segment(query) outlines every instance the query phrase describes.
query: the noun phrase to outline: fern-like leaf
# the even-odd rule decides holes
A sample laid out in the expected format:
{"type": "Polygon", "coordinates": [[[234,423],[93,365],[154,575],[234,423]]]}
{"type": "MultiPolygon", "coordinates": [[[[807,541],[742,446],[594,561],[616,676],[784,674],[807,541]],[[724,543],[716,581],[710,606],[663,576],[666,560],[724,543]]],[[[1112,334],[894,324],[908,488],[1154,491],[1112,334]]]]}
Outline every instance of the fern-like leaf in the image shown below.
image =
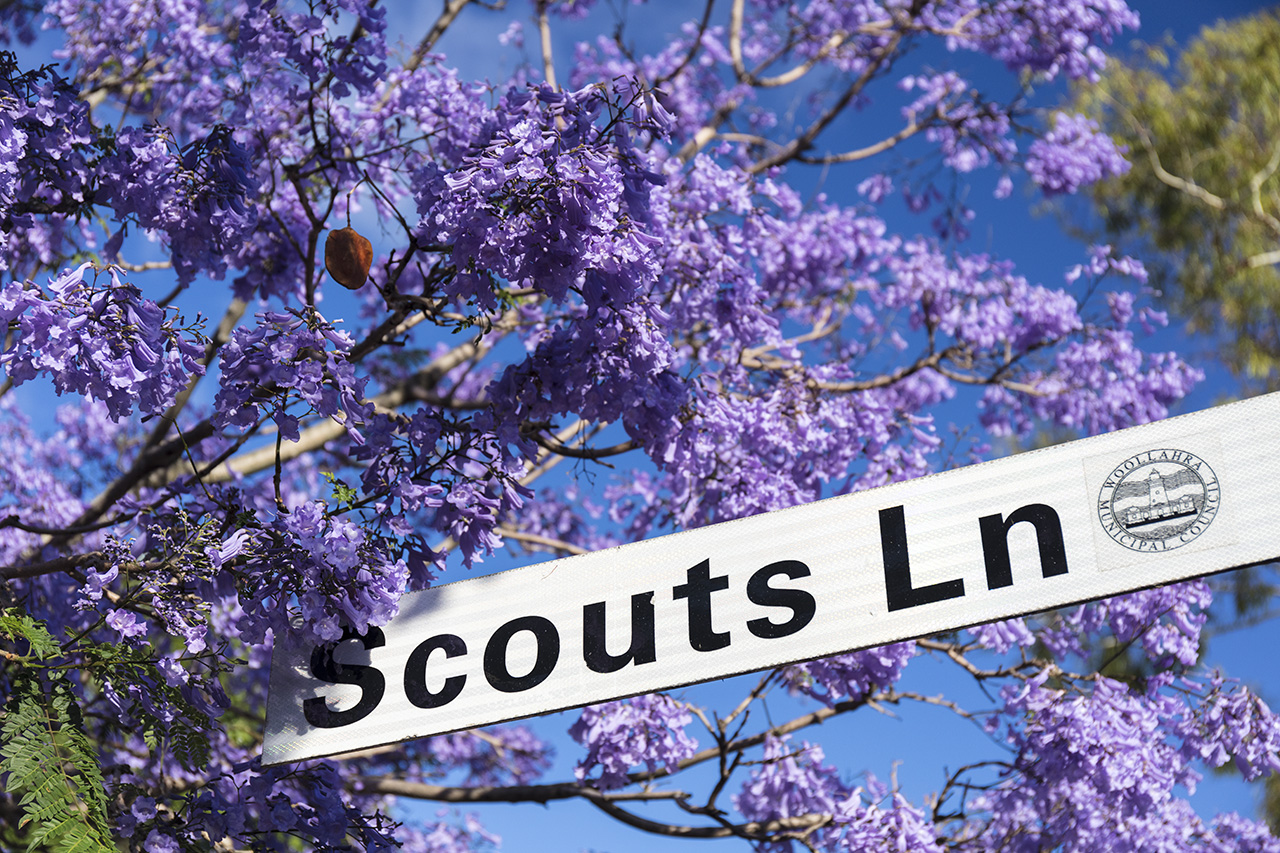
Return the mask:
{"type": "Polygon", "coordinates": [[[31,653],[39,659],[44,660],[58,655],[61,650],[59,643],[48,631],[44,624],[34,619],[16,608],[10,608],[0,611],[0,633],[14,640],[26,640],[31,648],[31,653]]]}
{"type": "MultiPolygon", "coordinates": [[[[60,674],[44,678],[36,665],[18,666],[12,677],[10,694],[0,714],[0,776],[6,789],[18,798],[23,814],[19,828],[29,827],[27,851],[50,850],[63,853],[115,853],[107,813],[104,782],[96,754],[81,725],[79,706],[71,687],[60,674]]],[[[40,623],[8,610],[1,617],[0,630],[10,638],[27,640],[32,656],[43,659],[57,655],[61,647],[40,623]]]]}

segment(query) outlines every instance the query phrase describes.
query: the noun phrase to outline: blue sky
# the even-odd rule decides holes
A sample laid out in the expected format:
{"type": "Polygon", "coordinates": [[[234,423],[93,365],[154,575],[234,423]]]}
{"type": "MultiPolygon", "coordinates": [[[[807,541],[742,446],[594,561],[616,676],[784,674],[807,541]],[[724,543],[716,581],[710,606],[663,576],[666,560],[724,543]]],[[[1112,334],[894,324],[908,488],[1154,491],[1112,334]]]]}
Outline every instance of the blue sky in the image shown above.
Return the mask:
{"type": "MultiPolygon", "coordinates": [[[[988,739],[973,726],[938,708],[914,708],[897,718],[866,711],[826,725],[814,736],[849,779],[867,770],[887,780],[895,767],[904,790],[915,801],[940,786],[943,766],[953,767],[994,754],[988,739]]],[[[970,247],[1014,260],[1023,275],[1051,286],[1060,283],[1065,270],[1084,259],[1085,247],[1065,237],[1058,222],[1050,215],[1027,215],[1034,199],[1019,192],[1004,202],[989,198],[994,176],[977,176],[971,201],[979,216],[970,247]]],[[[588,850],[647,851],[663,841],[617,824],[583,802],[564,802],[545,807],[493,805],[472,807],[486,825],[504,837],[503,849],[515,853],[588,850]]],[[[437,46],[466,76],[496,79],[522,57],[514,48],[500,45],[497,39],[510,17],[472,7],[437,46]]],[[[1209,643],[1208,662],[1257,687],[1275,708],[1280,704],[1274,649],[1280,647],[1280,624],[1273,623],[1216,637],[1209,643]]],[[[1265,5],[1243,0],[1149,0],[1131,3],[1144,18],[1140,38],[1157,41],[1167,31],[1181,42],[1218,18],[1238,16],[1265,5]]],[[[944,693],[976,708],[990,705],[950,664],[922,658],[908,668],[905,685],[924,694],[944,693]]],[[[1193,801],[1203,815],[1231,809],[1252,814],[1256,792],[1231,778],[1210,777],[1193,801]]],[[[572,711],[532,722],[540,734],[558,744],[561,755],[547,781],[569,778],[577,748],[562,734],[577,716],[572,711]]],[[[439,0],[389,3],[392,33],[403,32],[411,42],[434,19],[440,6],[439,0]]],[[[662,39],[664,23],[691,15],[692,4],[656,0],[651,5],[628,10],[633,25],[644,21],[647,39],[662,39]]],[[[576,31],[608,33],[609,4],[602,2],[596,16],[584,24],[561,25],[554,50],[564,80],[576,31]]],[[[716,707],[735,702],[755,679],[749,676],[681,691],[684,696],[716,707]]],[[[823,190],[838,200],[851,200],[854,181],[814,171],[794,178],[811,190],[823,190]]],[[[1224,376],[1207,360],[1200,365],[1212,376],[1185,403],[1184,411],[1212,405],[1224,386],[1224,376]]],[[[1159,335],[1156,349],[1177,349],[1191,357],[1207,354],[1208,343],[1188,340],[1176,326],[1159,335]]],[[[45,389],[18,388],[17,396],[29,409],[46,409],[54,399],[45,389]]],[[[989,73],[980,59],[959,53],[951,59],[977,80],[989,73]]],[[[716,842],[668,842],[696,849],[746,849],[739,840],[716,842]]],[[[486,572],[537,561],[503,556],[486,564],[486,572]]],[[[796,708],[784,697],[769,708],[775,719],[787,717],[796,708]]],[[[905,219],[895,226],[911,234],[927,224],[905,219]]],[[[532,26],[525,28],[530,51],[536,46],[532,26]]],[[[512,0],[511,10],[527,8],[524,0],[512,0]]],[[[428,803],[420,808],[431,814],[437,807],[428,803]]],[[[881,116],[897,110],[894,102],[881,116]]]]}

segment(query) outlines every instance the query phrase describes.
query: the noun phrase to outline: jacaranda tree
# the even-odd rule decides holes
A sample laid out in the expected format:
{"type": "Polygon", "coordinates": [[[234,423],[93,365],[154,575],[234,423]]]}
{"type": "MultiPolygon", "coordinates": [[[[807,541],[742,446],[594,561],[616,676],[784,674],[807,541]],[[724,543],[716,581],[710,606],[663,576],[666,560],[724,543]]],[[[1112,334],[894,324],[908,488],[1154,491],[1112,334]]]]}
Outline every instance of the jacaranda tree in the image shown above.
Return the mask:
{"type": "Polygon", "coordinates": [[[723,709],[656,694],[574,712],[569,733],[582,747],[574,777],[544,780],[548,747],[524,724],[458,733],[332,760],[263,768],[260,743],[270,648],[286,633],[321,643],[387,623],[403,592],[456,576],[500,547],[568,554],[910,478],[986,452],[950,422],[1007,438],[1048,426],[1095,433],[1163,417],[1199,376],[1173,353],[1145,353],[1136,341],[1162,318],[1145,303],[1141,263],[1098,246],[1061,282],[1038,284],[969,245],[966,186],[1060,194],[1128,168],[1123,151],[1085,118],[1037,107],[1046,82],[1093,79],[1107,43],[1138,20],[1121,0],[710,0],[655,36],[680,7],[661,3],[632,12],[545,0],[510,10],[509,46],[528,36],[533,60],[499,83],[465,80],[435,48],[448,29],[493,23],[490,4],[448,0],[410,34],[388,33],[388,4],[358,0],[5,0],[0,35],[11,46],[57,35],[56,68],[0,54],[0,655],[0,838],[5,849],[178,851],[270,848],[468,850],[494,843],[472,818],[396,826],[393,795],[453,803],[581,798],[637,830],[693,838],[738,837],[760,850],[1278,851],[1264,825],[1234,813],[1203,820],[1188,800],[1203,769],[1235,762],[1249,779],[1280,769],[1280,722],[1250,691],[1196,664],[1208,587],[1196,582],[764,673],[723,709]],[[987,727],[990,760],[939,772],[934,796],[913,801],[898,786],[831,766],[817,743],[817,722],[928,701],[987,727]],[[922,654],[955,663],[992,697],[982,710],[900,689],[901,672],[922,654]],[[950,56],[986,56],[997,97],[945,67],[950,56]],[[1113,679],[1090,664],[1099,648],[1139,650],[1142,664],[1113,679]],[[557,27],[601,30],[568,59],[552,50],[557,27]],[[28,381],[61,395],[57,416],[20,405],[28,381]],[[784,692],[811,706],[790,720],[757,709],[784,692]],[[837,201],[807,189],[820,171],[852,188],[837,201]],[[676,803],[682,823],[637,814],[646,799],[676,803]]]}

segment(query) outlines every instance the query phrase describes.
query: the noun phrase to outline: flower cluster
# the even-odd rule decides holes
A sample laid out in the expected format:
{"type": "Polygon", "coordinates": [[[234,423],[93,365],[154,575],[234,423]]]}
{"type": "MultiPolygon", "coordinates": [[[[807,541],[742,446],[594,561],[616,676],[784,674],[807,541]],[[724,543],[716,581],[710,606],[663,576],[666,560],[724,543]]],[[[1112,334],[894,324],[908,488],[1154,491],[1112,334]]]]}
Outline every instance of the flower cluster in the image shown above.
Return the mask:
{"type": "Polygon", "coordinates": [[[33,20],[38,16],[39,4],[26,0],[26,2],[17,2],[8,4],[0,10],[0,45],[11,45],[16,37],[17,41],[22,44],[27,45],[34,43],[36,37],[32,24],[33,20]]]}
{"type": "MultiPolygon", "coordinates": [[[[845,784],[834,768],[823,764],[824,754],[820,748],[807,742],[793,747],[788,736],[767,738],[762,759],[733,801],[737,810],[750,820],[763,822],[789,818],[812,821],[814,817],[830,817],[814,824],[816,830],[806,834],[806,847],[834,851],[899,850],[914,853],[939,853],[942,849],[926,816],[896,791],[891,793],[873,777],[869,777],[866,791],[845,784]],[[887,809],[879,803],[888,799],[887,809]]],[[[793,841],[787,840],[760,845],[767,853],[788,853],[796,848],[793,841]]]]}
{"type": "MultiPolygon", "coordinates": [[[[793,746],[789,736],[769,738],[765,743],[761,762],[733,799],[734,807],[748,820],[759,821],[819,814],[842,814],[851,801],[857,801],[857,793],[841,780],[836,769],[823,763],[824,754],[820,747],[806,742],[793,746]]],[[[791,843],[769,845],[769,853],[784,853],[791,848],[791,843]]]]}
{"type": "MultiPolygon", "coordinates": [[[[1185,801],[1174,795],[1177,787],[1193,790],[1200,776],[1188,761],[1200,757],[1217,766],[1228,759],[1220,739],[1230,728],[1233,748],[1274,767],[1280,719],[1245,689],[1227,692],[1218,678],[1203,701],[1211,713],[1194,710],[1196,684],[1188,681],[1179,692],[1171,675],[1151,680],[1146,696],[1106,677],[1098,677],[1091,693],[1074,695],[1044,686],[1045,673],[1022,686],[1003,689],[1005,736],[1017,754],[1005,780],[973,801],[974,810],[991,814],[977,842],[982,845],[1015,839],[1019,848],[1038,849],[1139,851],[1196,841],[1206,849],[1230,849],[1231,832],[1220,834],[1222,827],[1252,835],[1242,821],[1220,820],[1218,826],[1206,826],[1185,801]],[[1234,715],[1233,725],[1221,725],[1234,715]],[[1202,722],[1187,726],[1192,717],[1202,722]]],[[[1247,772],[1257,772],[1246,756],[1241,761],[1247,772]]],[[[990,728],[997,730],[1001,717],[992,716],[990,728]]]]}
{"type": "Polygon", "coordinates": [[[927,139],[937,144],[944,163],[959,172],[968,172],[987,165],[994,159],[998,164],[1011,161],[1017,147],[1010,137],[1012,125],[1008,115],[996,104],[985,104],[971,96],[970,84],[954,72],[944,72],[939,74],[904,77],[898,86],[905,91],[920,90],[919,96],[901,110],[908,123],[928,124],[927,139]]]}
{"type": "MultiPolygon", "coordinates": [[[[104,402],[82,402],[60,406],[55,416],[56,429],[43,436],[18,407],[12,394],[0,398],[0,479],[9,485],[0,496],[0,520],[14,518],[26,524],[51,529],[72,523],[83,512],[101,480],[119,474],[122,461],[113,451],[129,434],[129,423],[113,420],[104,402]]],[[[13,565],[41,545],[39,534],[0,524],[0,564],[13,565]]],[[[75,612],[64,597],[59,615],[78,625],[75,612]]],[[[83,546],[90,549],[99,545],[99,534],[89,533],[83,546]]]]}
{"type": "Polygon", "coordinates": [[[371,626],[385,625],[398,611],[399,600],[407,585],[409,570],[404,560],[393,557],[389,549],[351,521],[329,515],[323,503],[314,500],[285,513],[270,527],[236,547],[247,550],[244,567],[235,572],[241,607],[240,636],[245,642],[260,642],[269,628],[279,636],[299,632],[306,640],[319,643],[338,640],[347,628],[362,634],[371,626]],[[302,615],[301,629],[295,627],[294,616],[302,615]]]}
{"type": "MultiPolygon", "coordinates": [[[[462,825],[442,821],[420,829],[412,826],[404,827],[397,832],[397,840],[407,853],[471,853],[499,848],[501,838],[486,830],[474,814],[465,815],[462,825]]],[[[443,809],[437,816],[443,818],[448,815],[443,809]]]]}
{"type": "Polygon", "coordinates": [[[1072,79],[1094,79],[1106,60],[1100,44],[1109,44],[1122,29],[1137,29],[1139,16],[1124,3],[1113,0],[1082,0],[1078,2],[1062,3],[1051,0],[1007,0],[986,4],[964,0],[940,4],[931,14],[940,25],[960,33],[948,37],[953,45],[979,50],[1005,62],[1012,69],[1027,69],[1052,79],[1061,73],[1072,79]]]}
{"type": "Polygon", "coordinates": [[[84,0],[56,0],[43,5],[49,23],[65,33],[64,45],[57,55],[76,73],[87,76],[97,85],[113,87],[117,81],[145,77],[147,83],[130,101],[131,113],[163,121],[184,137],[192,137],[218,121],[225,94],[219,82],[230,69],[231,50],[215,24],[220,13],[192,0],[151,0],[140,5],[126,0],[91,2],[84,0]]]}
{"type": "MultiPolygon", "coordinates": [[[[159,232],[165,236],[180,283],[189,283],[199,271],[221,278],[227,267],[227,258],[254,228],[258,213],[250,202],[257,188],[251,176],[247,150],[236,142],[229,127],[218,125],[203,138],[178,151],[171,133],[162,127],[126,128],[115,138],[115,151],[104,158],[98,201],[111,204],[120,221],[133,221],[146,230],[159,232]]],[[[119,251],[125,234],[122,227],[106,245],[107,254],[119,251]]]]}
{"type": "Polygon", "coordinates": [[[417,229],[422,243],[450,246],[450,259],[460,273],[448,287],[453,297],[475,301],[485,310],[496,310],[496,280],[539,290],[555,300],[565,299],[571,287],[580,291],[588,309],[625,304],[656,273],[655,242],[641,230],[648,217],[648,188],[662,179],[646,167],[626,137],[629,104],[611,101],[598,84],[576,92],[556,92],[545,86],[534,91],[509,93],[459,167],[447,171],[430,162],[415,178],[415,195],[422,220],[417,229]],[[609,121],[604,129],[595,124],[602,116],[609,121]]]}
{"type": "Polygon", "coordinates": [[[587,754],[575,768],[575,776],[583,781],[598,767],[601,775],[591,783],[599,790],[611,790],[627,784],[630,769],[643,764],[651,774],[660,768],[673,773],[680,761],[692,757],[698,744],[685,730],[694,718],[685,705],[663,694],[652,694],[625,700],[586,707],[568,733],[587,749],[587,754]]]}
{"type": "Polygon", "coordinates": [[[1246,687],[1229,685],[1220,674],[1214,672],[1207,685],[1188,681],[1189,687],[1203,694],[1198,706],[1183,716],[1175,730],[1182,739],[1182,751],[1185,758],[1203,761],[1210,766],[1220,767],[1232,760],[1244,777],[1249,780],[1280,772],[1280,716],[1271,710],[1264,701],[1246,687]]]}
{"type": "Polygon", "coordinates": [[[345,355],[353,345],[351,338],[313,312],[268,312],[255,328],[238,327],[222,351],[220,391],[215,401],[215,426],[248,429],[256,423],[264,406],[285,440],[299,440],[299,415],[287,410],[297,399],[306,405],[302,414],[313,413],[340,421],[357,444],[362,440],[358,427],[372,416],[373,406],[363,400],[367,377],[359,376],[345,355]]]}
{"type": "Polygon", "coordinates": [[[650,218],[650,189],[663,181],[633,146],[626,127],[637,122],[631,107],[643,94],[622,84],[617,99],[599,85],[568,93],[546,89],[509,93],[461,162],[448,171],[431,162],[415,176],[415,195],[422,218],[416,230],[422,243],[443,248],[458,272],[443,288],[451,298],[485,312],[497,311],[506,286],[544,293],[552,303],[572,302],[556,322],[546,317],[543,331],[529,342],[530,357],[507,368],[492,387],[494,430],[504,440],[534,452],[518,426],[526,421],[545,422],[569,411],[590,421],[621,421],[633,437],[647,439],[668,433],[683,396],[673,375],[670,339],[661,332],[666,317],[655,304],[635,298],[657,280],[657,240],[644,229],[650,218]]]}
{"type": "Polygon", "coordinates": [[[1153,662],[1166,665],[1175,661],[1188,666],[1198,660],[1202,628],[1208,618],[1204,610],[1213,598],[1207,584],[1202,581],[1190,581],[1132,593],[1080,606],[1063,614],[1060,621],[1041,632],[1040,637],[1058,658],[1070,655],[1085,659],[1105,630],[1121,643],[1139,641],[1153,662]]]}
{"type": "Polygon", "coordinates": [[[282,70],[297,76],[308,86],[316,86],[329,78],[329,92],[336,98],[346,98],[354,92],[368,94],[386,72],[386,10],[359,0],[323,0],[312,5],[308,12],[294,11],[276,0],[253,0],[238,20],[243,30],[235,44],[235,56],[244,75],[243,93],[248,93],[261,82],[282,83],[275,75],[282,70]],[[359,24],[351,36],[328,37],[329,30],[345,15],[352,15],[359,24]]]}
{"type": "Polygon", "coordinates": [[[385,523],[390,533],[405,540],[414,586],[425,587],[431,578],[428,564],[442,559],[425,541],[426,530],[436,530],[452,536],[466,566],[492,552],[502,544],[496,529],[501,519],[520,508],[528,491],[516,481],[523,465],[472,422],[455,420],[424,406],[409,420],[375,415],[366,423],[360,444],[352,449],[353,458],[367,463],[360,480],[365,499],[376,498],[377,517],[385,523]]]}
{"type": "Polygon", "coordinates": [[[153,813],[149,803],[135,801],[130,813],[135,819],[142,818],[132,834],[147,838],[146,849],[176,853],[204,834],[248,841],[258,835],[276,833],[302,835],[314,839],[321,849],[333,849],[354,841],[367,850],[389,849],[393,846],[392,823],[381,816],[365,817],[344,789],[344,781],[332,763],[322,763],[303,769],[261,767],[258,759],[238,763],[186,797],[181,821],[168,821],[153,813]]]}
{"type": "Polygon", "coordinates": [[[123,281],[115,268],[90,274],[92,264],[86,263],[48,283],[48,295],[21,282],[14,282],[0,290],[0,322],[16,330],[0,353],[0,365],[15,385],[43,375],[51,379],[59,394],[71,392],[104,402],[113,418],[119,420],[135,412],[158,415],[171,405],[193,376],[204,374],[202,341],[197,332],[174,328],[175,317],[143,297],[137,288],[123,281]]]}
{"type": "Polygon", "coordinates": [[[783,670],[783,678],[792,691],[805,694],[829,706],[833,706],[846,697],[857,700],[895,684],[916,650],[914,642],[908,641],[791,666],[783,670]]]}
{"type": "Polygon", "coordinates": [[[57,256],[67,223],[93,201],[92,179],[97,135],[91,123],[88,108],[71,85],[49,66],[32,71],[22,72],[13,53],[0,52],[0,272],[37,266],[28,255],[37,254],[40,263],[49,264],[57,256]]]}
{"type": "Polygon", "coordinates": [[[1054,116],[1054,127],[1046,135],[1031,144],[1025,166],[1027,172],[1048,196],[1076,192],[1083,186],[1114,176],[1126,173],[1130,167],[1121,150],[1111,138],[1100,131],[1096,123],[1084,116],[1057,112],[1054,116]]]}
{"type": "Polygon", "coordinates": [[[1030,647],[1036,643],[1037,638],[1022,618],[1015,618],[986,624],[968,629],[969,633],[979,645],[1002,655],[1017,647],[1030,647]]]}

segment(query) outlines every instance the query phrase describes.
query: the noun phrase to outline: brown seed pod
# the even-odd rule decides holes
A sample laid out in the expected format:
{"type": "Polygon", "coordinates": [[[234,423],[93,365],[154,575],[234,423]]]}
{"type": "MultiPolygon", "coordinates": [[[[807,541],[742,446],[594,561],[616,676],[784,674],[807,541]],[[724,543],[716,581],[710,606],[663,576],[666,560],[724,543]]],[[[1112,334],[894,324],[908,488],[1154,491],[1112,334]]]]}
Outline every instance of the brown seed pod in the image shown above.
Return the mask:
{"type": "Polygon", "coordinates": [[[326,236],[325,249],[325,266],[330,275],[340,284],[349,289],[357,289],[366,282],[373,258],[371,242],[348,226],[331,232],[326,236]]]}

